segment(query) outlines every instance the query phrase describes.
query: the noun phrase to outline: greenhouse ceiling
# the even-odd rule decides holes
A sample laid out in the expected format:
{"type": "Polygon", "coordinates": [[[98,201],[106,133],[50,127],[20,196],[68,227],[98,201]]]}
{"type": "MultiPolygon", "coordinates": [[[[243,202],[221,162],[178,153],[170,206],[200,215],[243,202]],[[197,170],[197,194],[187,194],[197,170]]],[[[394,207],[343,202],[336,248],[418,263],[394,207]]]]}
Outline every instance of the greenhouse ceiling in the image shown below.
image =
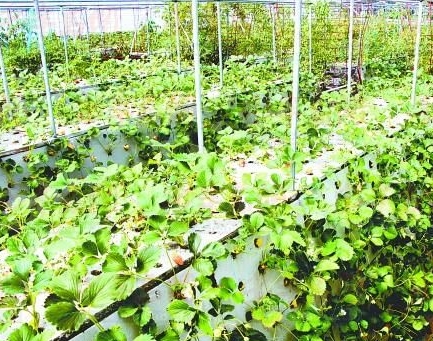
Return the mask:
{"type": "MultiPolygon", "coordinates": [[[[127,7],[147,5],[159,5],[170,2],[176,2],[172,0],[138,0],[132,1],[106,0],[102,1],[88,0],[73,1],[69,0],[40,0],[38,5],[42,8],[51,7],[127,7]]],[[[31,8],[35,5],[33,1],[25,0],[17,0],[13,1],[0,1],[0,9],[22,9],[31,8]]],[[[277,3],[282,4],[294,4],[295,0],[245,0],[241,1],[237,0],[220,0],[220,2],[229,3],[229,2],[236,3],[244,3],[248,2],[250,3],[273,4],[277,3]]],[[[388,5],[399,4],[417,3],[420,1],[412,0],[395,0],[387,1],[365,0],[355,0],[355,3],[362,4],[390,4],[388,5]]],[[[342,0],[340,1],[329,1],[332,3],[341,5],[341,4],[350,2],[347,0],[342,0]]],[[[199,0],[199,2],[215,2],[215,0],[199,0]]],[[[189,2],[191,0],[177,0],[177,2],[189,2]]],[[[304,1],[304,3],[308,3],[310,1],[304,1]]]]}

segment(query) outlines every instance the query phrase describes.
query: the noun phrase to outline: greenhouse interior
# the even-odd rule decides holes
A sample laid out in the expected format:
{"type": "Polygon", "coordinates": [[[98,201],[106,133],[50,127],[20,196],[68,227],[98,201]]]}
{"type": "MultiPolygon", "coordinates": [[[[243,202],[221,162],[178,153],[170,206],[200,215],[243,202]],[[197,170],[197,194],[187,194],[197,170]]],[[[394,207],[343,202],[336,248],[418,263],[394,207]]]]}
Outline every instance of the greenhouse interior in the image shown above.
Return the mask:
{"type": "Polygon", "coordinates": [[[0,341],[351,341],[433,340],[433,1],[320,0],[309,2],[298,0],[179,0],[81,0],[0,0],[0,223],[0,341]]]}

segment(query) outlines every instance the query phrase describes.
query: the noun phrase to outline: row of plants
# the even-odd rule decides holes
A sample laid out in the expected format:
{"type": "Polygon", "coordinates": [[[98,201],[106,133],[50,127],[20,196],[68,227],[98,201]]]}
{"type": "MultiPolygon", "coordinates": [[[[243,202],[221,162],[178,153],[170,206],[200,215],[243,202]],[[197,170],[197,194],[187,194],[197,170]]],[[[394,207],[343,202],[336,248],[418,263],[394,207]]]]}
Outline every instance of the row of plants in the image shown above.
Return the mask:
{"type": "MultiPolygon", "coordinates": [[[[81,91],[68,91],[57,95],[53,105],[55,118],[61,126],[92,120],[107,121],[111,118],[115,119],[131,117],[165,110],[169,111],[193,101],[194,87],[194,81],[192,73],[187,73],[179,75],[163,68],[156,62],[144,65],[140,62],[128,63],[115,61],[106,73],[113,72],[114,67],[118,66],[117,77],[123,81],[113,85],[103,86],[93,89],[88,89],[85,94],[81,91]],[[141,73],[143,69],[148,69],[149,75],[145,78],[141,73]],[[141,74],[141,77],[133,77],[141,74]]],[[[36,130],[48,127],[45,98],[31,87],[21,90],[27,100],[16,98],[11,105],[4,105],[2,130],[6,131],[24,125],[30,138],[34,136],[41,136],[36,130]]],[[[266,83],[276,78],[289,79],[290,67],[279,67],[271,63],[252,64],[248,62],[240,63],[234,61],[229,63],[226,72],[226,93],[237,93],[245,91],[254,91],[266,87],[266,83]]],[[[203,87],[209,91],[213,85],[217,75],[216,68],[209,67],[204,70],[207,76],[203,82],[203,87]]],[[[227,101],[227,97],[216,95],[214,91],[210,97],[221,97],[220,101],[227,101]]],[[[210,98],[209,102],[218,101],[210,98]]]]}
{"type": "MultiPolygon", "coordinates": [[[[287,62],[293,48],[293,9],[285,6],[268,6],[260,4],[222,4],[223,28],[223,47],[224,61],[232,56],[271,55],[272,47],[272,15],[276,17],[277,51],[279,60],[287,62]]],[[[415,30],[407,9],[402,9],[398,12],[364,13],[364,17],[355,20],[355,57],[361,67],[365,67],[373,73],[392,76],[394,71],[403,72],[411,68],[415,30]]],[[[63,50],[63,39],[52,34],[45,37],[47,57],[54,87],[64,88],[72,85],[78,80],[87,79],[87,83],[94,84],[107,68],[106,62],[101,60],[97,47],[101,47],[101,41],[106,46],[125,46],[121,48],[124,58],[129,52],[129,44],[132,40],[133,32],[102,33],[92,35],[88,38],[68,39],[69,65],[65,65],[65,58],[63,50]]],[[[318,75],[335,62],[346,62],[346,57],[348,17],[347,8],[334,8],[329,3],[319,2],[311,7],[312,15],[312,35],[313,71],[318,75]]],[[[3,25],[1,37],[3,43],[8,76],[23,78],[25,73],[40,74],[40,58],[32,27],[34,20],[30,17],[25,20],[15,20],[12,26],[3,25]]],[[[216,8],[214,4],[202,4],[200,8],[200,36],[202,61],[207,65],[214,65],[218,64],[216,8]]],[[[167,26],[151,30],[141,29],[138,36],[150,31],[153,51],[163,48],[171,50],[171,59],[175,60],[175,44],[173,12],[173,3],[166,7],[164,16],[167,26]]],[[[190,3],[179,4],[179,14],[181,29],[182,60],[190,65],[192,60],[191,40],[192,24],[190,18],[190,3]]],[[[431,70],[431,49],[426,39],[421,49],[421,65],[427,70],[431,70]]],[[[302,49],[303,65],[308,70],[309,39],[303,39],[302,49]]],[[[303,36],[307,37],[309,30],[308,20],[306,16],[303,20],[303,36]]],[[[34,88],[43,88],[41,78],[37,77],[32,83],[34,88]]],[[[427,37],[430,28],[426,24],[423,33],[427,37]]],[[[148,38],[142,37],[139,42],[146,43],[148,38]]],[[[116,69],[112,69],[112,74],[116,75],[116,69]]],[[[148,49],[141,45],[143,51],[148,49]]],[[[109,60],[108,67],[113,64],[109,60]]]]}
{"type": "MultiPolygon", "coordinates": [[[[235,322],[229,314],[236,304],[242,303],[243,295],[235,280],[227,278],[218,283],[212,280],[217,260],[241,251],[246,237],[269,234],[270,243],[263,237],[264,259],[258,271],[281,270],[289,286],[299,294],[296,302],[283,302],[273,295],[266,295],[251,308],[252,319],[263,322],[264,327],[283,326],[283,313],[291,304],[299,307],[289,315],[289,321],[295,322],[295,330],[287,333],[303,340],[320,340],[330,333],[329,321],[334,317],[332,309],[315,305],[320,296],[327,295],[341,303],[338,298],[346,297],[342,302],[361,308],[351,297],[329,289],[333,278],[337,281],[337,270],[356,265],[372,242],[357,246],[349,244],[350,237],[361,239],[359,229],[367,225],[375,212],[389,218],[394,212],[389,198],[397,192],[398,187],[392,184],[373,195],[365,174],[354,186],[352,196],[341,198],[333,210],[325,205],[322,192],[317,188],[312,190],[311,198],[303,204],[301,212],[286,203],[276,206],[267,206],[262,199],[266,194],[285,193],[291,182],[274,175],[272,186],[259,179],[247,182],[245,193],[235,187],[225,161],[213,154],[188,154],[161,143],[147,159],[145,165],[127,166],[113,165],[97,167],[88,176],[81,179],[70,177],[67,172],[60,173],[36,199],[34,207],[29,198],[19,198],[10,206],[6,205],[2,215],[2,253],[4,260],[0,285],[2,290],[3,328],[10,340],[49,340],[53,335],[53,325],[59,330],[76,330],[88,319],[102,330],[97,340],[125,340],[118,328],[106,330],[96,321],[95,312],[113,302],[127,298],[134,291],[136,283],[158,264],[162,253],[169,253],[173,245],[188,248],[194,257],[193,267],[201,276],[193,283],[178,283],[172,290],[179,293],[168,308],[171,324],[163,336],[153,335],[151,311],[144,306],[123,308],[122,316],[132,316],[145,332],[138,340],[189,340],[210,334],[215,338],[235,340],[245,336],[262,338],[260,332],[249,329],[247,324],[233,331],[227,327],[235,322]],[[244,227],[226,249],[221,243],[214,243],[199,252],[199,238],[193,233],[186,242],[182,237],[192,225],[219,213],[237,217],[245,204],[244,200],[253,204],[260,211],[244,218],[244,227]],[[212,212],[202,204],[217,193],[224,201],[212,212]],[[321,244],[314,237],[320,237],[323,219],[327,221],[326,234],[321,244]],[[297,213],[306,217],[304,226],[295,225],[297,213]],[[213,311],[203,311],[203,303],[211,300],[213,311]],[[215,314],[221,322],[216,329],[210,327],[215,314]],[[193,301],[183,300],[185,291],[192,291],[193,301]]],[[[239,115],[221,135],[216,147],[223,158],[234,159],[240,153],[248,154],[261,148],[269,148],[269,141],[281,138],[282,146],[276,149],[276,159],[265,153],[262,160],[289,173],[291,163],[308,159],[311,149],[317,154],[331,147],[328,143],[320,143],[321,137],[329,135],[332,130],[319,131],[320,123],[300,114],[300,127],[310,132],[300,145],[305,156],[291,155],[286,143],[289,138],[287,116],[263,109],[257,113],[257,123],[246,130],[240,125],[239,115]]],[[[343,95],[317,102],[317,116],[329,124],[329,118],[321,112],[333,113],[337,125],[338,113],[343,106],[343,95]],[[336,104],[334,112],[329,104],[332,100],[336,104]]],[[[379,138],[385,131],[378,126],[376,133],[364,147],[388,140],[379,138]]],[[[392,314],[390,321],[395,317],[394,334],[409,335],[405,328],[397,328],[398,316],[392,314]]],[[[285,100],[278,96],[269,99],[277,108],[285,105],[285,100]]],[[[421,317],[412,313],[416,328],[426,323],[421,317]]],[[[355,179],[364,167],[355,167],[350,176],[355,179]]],[[[341,332],[358,335],[359,330],[342,328],[341,332]]],[[[407,140],[389,139],[399,145],[406,146],[407,140]]],[[[305,102],[305,112],[312,112],[313,108],[305,102]]],[[[370,323],[372,333],[377,331],[375,324],[370,323]]],[[[339,285],[347,291],[352,285],[339,285]]],[[[379,188],[382,183],[375,181],[374,188],[379,188]]],[[[395,163],[399,169],[401,162],[397,157],[395,163]]],[[[414,203],[407,203],[415,208],[422,210],[414,203]]],[[[322,303],[331,304],[334,300],[330,299],[322,303]]]]}

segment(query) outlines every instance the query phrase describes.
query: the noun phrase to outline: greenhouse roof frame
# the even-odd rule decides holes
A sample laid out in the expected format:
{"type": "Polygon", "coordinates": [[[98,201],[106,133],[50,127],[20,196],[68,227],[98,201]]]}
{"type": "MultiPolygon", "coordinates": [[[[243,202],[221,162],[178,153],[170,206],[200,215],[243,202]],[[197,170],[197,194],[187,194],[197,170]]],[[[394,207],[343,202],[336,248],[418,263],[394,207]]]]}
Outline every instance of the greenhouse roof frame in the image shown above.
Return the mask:
{"type": "MultiPolygon", "coordinates": [[[[95,7],[100,8],[113,7],[120,8],[118,7],[147,6],[152,6],[163,5],[168,3],[183,2],[190,2],[190,0],[128,0],[124,1],[114,0],[105,0],[101,1],[91,0],[80,0],[76,1],[70,0],[42,0],[38,2],[40,8],[50,8],[67,7],[71,8],[84,7],[95,7]]],[[[240,0],[198,0],[199,3],[213,3],[217,2],[224,3],[242,3],[273,4],[282,4],[295,5],[295,0],[240,0]]],[[[363,4],[370,5],[375,4],[392,5],[417,4],[420,0],[392,0],[388,1],[380,0],[355,0],[354,4],[363,4]]],[[[26,9],[33,8],[33,1],[29,0],[16,0],[14,1],[0,1],[0,9],[26,9]]],[[[331,4],[336,4],[340,5],[345,4],[349,4],[349,0],[343,0],[339,1],[330,1],[331,4]]]]}

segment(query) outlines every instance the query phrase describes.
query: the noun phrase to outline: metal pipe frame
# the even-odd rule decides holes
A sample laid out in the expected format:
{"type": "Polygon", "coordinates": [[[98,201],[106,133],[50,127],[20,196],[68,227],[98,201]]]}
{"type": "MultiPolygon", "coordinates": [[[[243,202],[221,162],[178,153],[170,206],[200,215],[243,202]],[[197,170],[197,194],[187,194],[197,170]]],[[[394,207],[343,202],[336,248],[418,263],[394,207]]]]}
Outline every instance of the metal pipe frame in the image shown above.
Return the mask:
{"type": "Polygon", "coordinates": [[[3,51],[3,47],[0,43],[0,65],[2,76],[3,89],[4,89],[6,103],[11,103],[10,91],[9,88],[5,65],[3,55],[2,49],[3,51]]]}
{"type": "Polygon", "coordinates": [[[223,88],[224,80],[223,60],[222,43],[222,30],[221,13],[221,9],[220,2],[216,2],[217,15],[218,35],[218,45],[219,65],[220,89],[221,88],[223,88]]]}
{"type": "Polygon", "coordinates": [[[275,4],[269,9],[271,10],[272,24],[272,50],[273,60],[276,64],[277,60],[277,53],[276,34],[276,8],[275,4]]]}
{"type": "Polygon", "coordinates": [[[34,6],[36,18],[38,41],[42,65],[44,82],[45,86],[46,98],[49,120],[51,125],[51,129],[53,137],[57,136],[57,131],[55,119],[53,112],[51,92],[49,80],[48,69],[46,60],[45,49],[44,45],[42,28],[40,16],[39,5],[39,0],[34,0],[34,6]]]}
{"type": "Polygon", "coordinates": [[[181,72],[181,59],[180,40],[180,28],[179,19],[178,6],[178,2],[175,2],[174,5],[175,26],[176,44],[176,50],[177,66],[178,74],[182,73],[181,72]]]}
{"type": "Polygon", "coordinates": [[[68,79],[70,79],[69,68],[69,63],[68,48],[66,32],[66,28],[64,12],[63,7],[60,7],[61,15],[62,31],[63,39],[64,51],[65,57],[66,71],[68,79]]]}
{"type": "MultiPolygon", "coordinates": [[[[302,6],[302,0],[296,0],[295,7],[294,39],[293,69],[292,92],[292,103],[290,135],[291,146],[291,150],[293,155],[297,152],[297,129],[298,107],[299,87],[300,65],[301,42],[302,6]]],[[[291,174],[293,182],[293,190],[297,189],[296,188],[296,167],[295,162],[292,162],[291,169],[291,174]]]]}
{"type": "Polygon", "coordinates": [[[353,29],[354,7],[354,0],[350,0],[349,15],[349,23],[348,44],[348,50],[347,71],[347,102],[350,103],[352,82],[352,69],[353,47],[353,29]]]}
{"type": "Polygon", "coordinates": [[[413,77],[412,81],[411,100],[411,104],[415,106],[416,100],[416,92],[417,78],[419,62],[420,47],[421,39],[422,18],[423,12],[423,5],[422,1],[419,1],[417,26],[416,39],[414,50],[414,58],[413,77]]]}
{"type": "Polygon", "coordinates": [[[196,114],[197,126],[198,148],[200,153],[204,152],[203,122],[202,109],[202,99],[201,95],[202,91],[201,86],[201,73],[200,56],[199,33],[198,8],[198,0],[192,0],[192,5],[191,12],[192,10],[193,32],[194,63],[195,90],[196,102],[196,114]]]}

